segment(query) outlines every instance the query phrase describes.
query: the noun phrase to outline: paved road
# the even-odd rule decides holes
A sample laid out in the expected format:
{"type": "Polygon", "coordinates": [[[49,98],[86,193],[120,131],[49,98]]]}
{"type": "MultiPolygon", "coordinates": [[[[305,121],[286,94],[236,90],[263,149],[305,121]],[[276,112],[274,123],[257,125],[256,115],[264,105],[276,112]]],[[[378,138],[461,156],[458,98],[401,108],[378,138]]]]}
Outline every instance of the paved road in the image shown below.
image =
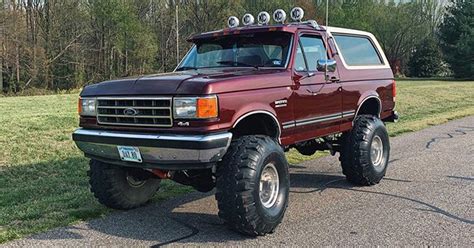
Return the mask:
{"type": "Polygon", "coordinates": [[[176,246],[191,245],[195,246],[210,245],[274,246],[369,245],[443,245],[474,246],[474,116],[391,139],[392,149],[391,161],[386,178],[378,185],[371,187],[356,187],[346,182],[342,176],[337,157],[328,157],[291,166],[291,186],[290,204],[283,222],[274,234],[254,239],[245,237],[228,230],[217,216],[217,208],[213,195],[194,193],[158,204],[126,212],[116,212],[104,218],[54,230],[4,245],[13,247],[20,246],[150,246],[167,244],[176,246]]]}

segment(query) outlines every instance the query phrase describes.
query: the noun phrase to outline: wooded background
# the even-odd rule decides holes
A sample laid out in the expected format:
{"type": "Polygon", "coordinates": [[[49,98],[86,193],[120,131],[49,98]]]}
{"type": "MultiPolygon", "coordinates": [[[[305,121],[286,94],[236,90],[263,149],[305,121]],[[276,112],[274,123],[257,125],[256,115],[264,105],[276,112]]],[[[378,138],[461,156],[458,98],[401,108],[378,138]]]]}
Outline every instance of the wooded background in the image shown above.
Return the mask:
{"type": "MultiPolygon", "coordinates": [[[[84,85],[110,79],[134,75],[172,71],[190,46],[186,40],[191,34],[225,28],[227,19],[231,14],[240,18],[246,13],[257,14],[264,10],[270,13],[279,8],[288,12],[295,6],[301,6],[305,11],[305,19],[316,19],[320,24],[324,24],[326,1],[318,0],[232,0],[28,0],[0,0],[1,5],[0,22],[0,46],[1,54],[0,93],[16,94],[33,89],[38,91],[45,90],[54,91],[80,88],[84,85]]],[[[471,40],[466,46],[472,48],[466,52],[468,56],[472,54],[473,1],[461,1],[457,4],[433,0],[414,1],[360,0],[329,0],[329,24],[335,26],[365,30],[374,33],[382,45],[395,73],[399,75],[415,75],[419,70],[409,70],[419,65],[430,63],[436,67],[423,76],[449,75],[451,71],[439,48],[456,45],[461,38],[455,39],[449,44],[440,39],[439,30],[446,26],[445,20],[453,16],[452,12],[461,9],[467,13],[467,37],[471,40]],[[428,49],[428,62],[410,60],[414,53],[422,51],[428,49]]],[[[473,74],[472,66],[467,70],[468,76],[473,74]]],[[[472,65],[473,56],[466,61],[472,65]]],[[[444,39],[451,39],[452,33],[444,39]]]]}

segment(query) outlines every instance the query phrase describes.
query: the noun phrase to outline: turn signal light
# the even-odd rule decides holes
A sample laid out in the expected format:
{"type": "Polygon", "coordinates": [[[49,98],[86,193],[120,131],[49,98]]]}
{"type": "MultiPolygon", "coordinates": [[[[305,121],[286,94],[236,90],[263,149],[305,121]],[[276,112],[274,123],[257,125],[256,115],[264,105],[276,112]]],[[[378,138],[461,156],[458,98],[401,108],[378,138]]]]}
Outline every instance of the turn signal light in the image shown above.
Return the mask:
{"type": "Polygon", "coordinates": [[[82,112],[82,98],[79,98],[78,103],[77,109],[78,113],[79,116],[82,112]]]}
{"type": "Polygon", "coordinates": [[[197,117],[200,118],[214,118],[218,116],[218,108],[217,99],[216,97],[213,97],[209,98],[198,98],[197,101],[197,117]]]}

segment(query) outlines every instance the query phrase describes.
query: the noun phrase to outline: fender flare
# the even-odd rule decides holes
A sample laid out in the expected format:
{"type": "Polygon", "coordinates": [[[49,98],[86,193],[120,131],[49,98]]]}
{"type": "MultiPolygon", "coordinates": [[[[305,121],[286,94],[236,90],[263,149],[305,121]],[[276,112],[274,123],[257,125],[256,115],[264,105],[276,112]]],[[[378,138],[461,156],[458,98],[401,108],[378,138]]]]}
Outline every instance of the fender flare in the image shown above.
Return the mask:
{"type": "Polygon", "coordinates": [[[265,114],[271,117],[276,125],[278,129],[277,132],[277,140],[281,145],[281,126],[275,114],[267,110],[252,110],[254,111],[247,112],[244,114],[239,116],[235,122],[233,123],[232,128],[234,128],[238,125],[240,121],[244,120],[245,118],[255,114],[265,114]]]}
{"type": "Polygon", "coordinates": [[[380,115],[382,111],[382,103],[380,98],[378,94],[371,94],[363,98],[363,100],[359,103],[356,111],[354,117],[354,121],[356,116],[357,118],[358,112],[359,114],[360,109],[366,101],[370,99],[375,98],[378,102],[379,107],[377,117],[380,118],[380,115]]]}

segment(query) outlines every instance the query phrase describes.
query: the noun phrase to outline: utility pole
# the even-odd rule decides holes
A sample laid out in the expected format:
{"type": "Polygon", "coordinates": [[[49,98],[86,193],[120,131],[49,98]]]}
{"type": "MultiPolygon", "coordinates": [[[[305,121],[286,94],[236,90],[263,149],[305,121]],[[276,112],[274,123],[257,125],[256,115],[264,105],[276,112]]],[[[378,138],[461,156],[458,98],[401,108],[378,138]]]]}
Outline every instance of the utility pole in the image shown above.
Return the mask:
{"type": "Polygon", "coordinates": [[[175,6],[176,12],[176,44],[176,67],[179,63],[179,26],[178,9],[178,1],[177,1],[175,6]]]}
{"type": "MultiPolygon", "coordinates": [[[[0,35],[1,33],[1,42],[0,46],[1,52],[0,71],[0,96],[3,92],[3,87],[4,89],[3,80],[3,70],[5,54],[5,44],[4,46],[5,38],[5,16],[2,16],[3,20],[1,20],[0,35]]],[[[1,3],[1,7],[2,13],[6,13],[4,11],[5,7],[5,3],[4,0],[2,0],[1,3]]]]}

